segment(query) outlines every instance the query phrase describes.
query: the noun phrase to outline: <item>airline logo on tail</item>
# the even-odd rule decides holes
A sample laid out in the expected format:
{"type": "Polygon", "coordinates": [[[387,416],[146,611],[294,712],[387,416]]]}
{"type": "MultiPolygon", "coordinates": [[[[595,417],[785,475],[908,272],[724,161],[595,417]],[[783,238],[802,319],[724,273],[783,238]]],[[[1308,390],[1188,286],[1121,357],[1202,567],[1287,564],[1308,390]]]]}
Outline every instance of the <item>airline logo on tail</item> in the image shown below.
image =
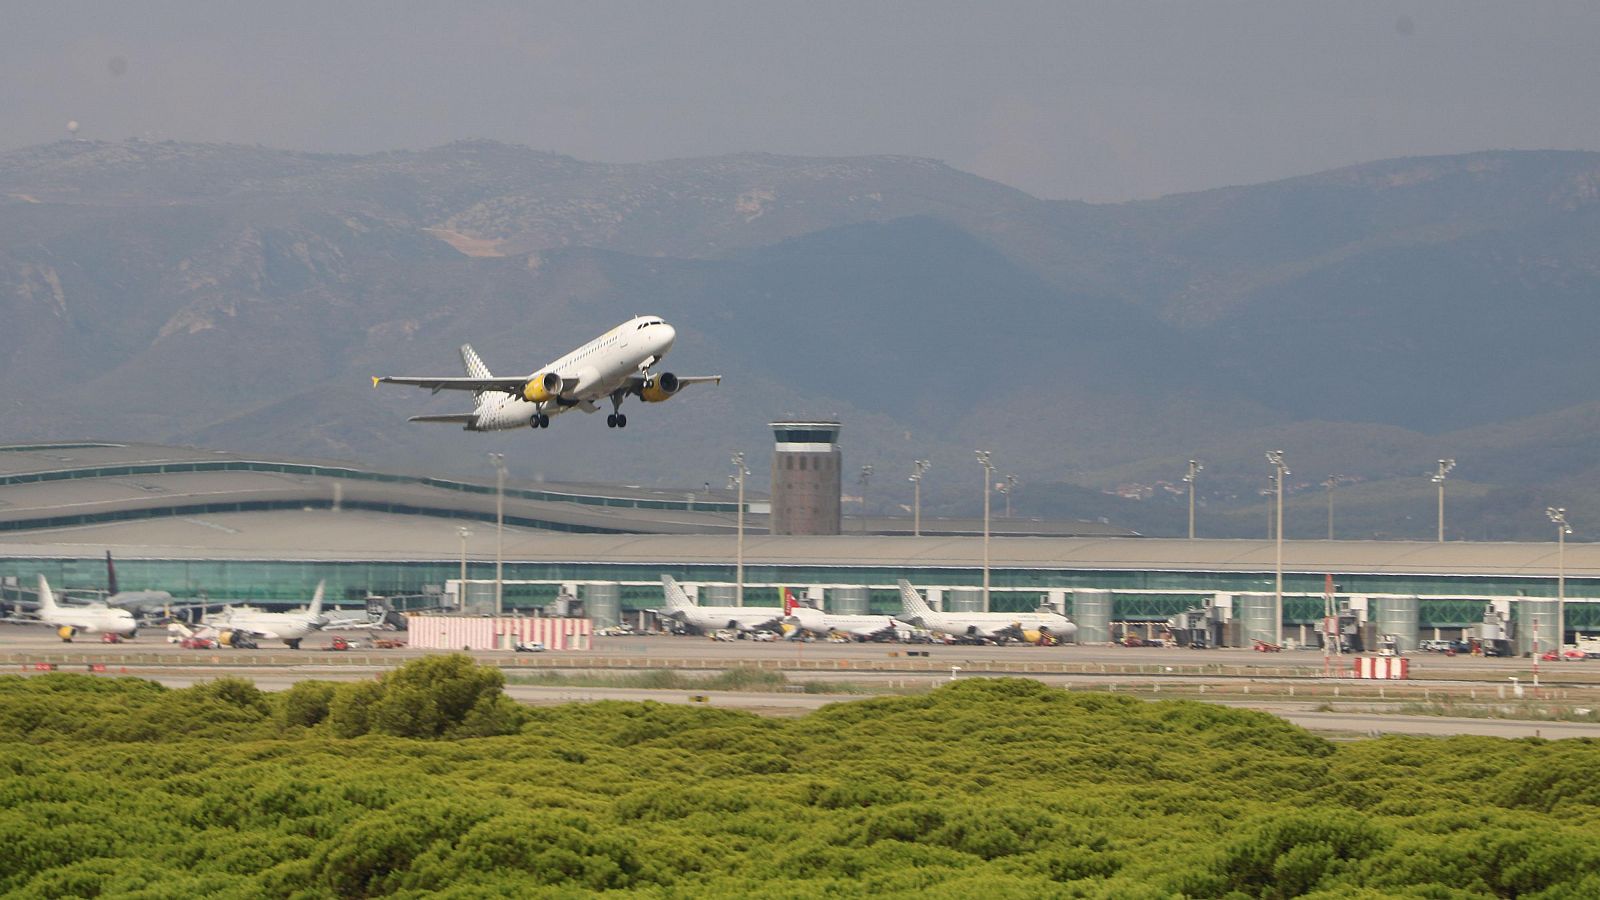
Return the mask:
{"type": "Polygon", "coordinates": [[[796,600],[793,589],[785,587],[783,591],[783,605],[785,617],[791,615],[801,604],[796,600]]]}

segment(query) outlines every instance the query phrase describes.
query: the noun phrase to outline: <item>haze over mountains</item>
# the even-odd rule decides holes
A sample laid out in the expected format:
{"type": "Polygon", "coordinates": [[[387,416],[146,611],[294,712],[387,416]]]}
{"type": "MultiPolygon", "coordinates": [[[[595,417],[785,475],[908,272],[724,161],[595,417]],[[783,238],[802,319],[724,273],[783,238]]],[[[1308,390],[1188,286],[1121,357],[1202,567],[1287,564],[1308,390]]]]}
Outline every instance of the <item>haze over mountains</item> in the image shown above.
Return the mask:
{"type": "Polygon", "coordinates": [[[93,436],[255,449],[483,475],[485,450],[506,451],[516,476],[720,487],[731,449],[751,451],[762,479],[771,417],[836,415],[844,419],[847,466],[875,465],[866,503],[879,511],[909,500],[903,478],[916,456],[935,460],[925,487],[929,510],[974,511],[982,482],[971,449],[991,447],[1001,471],[1019,474],[1017,513],[1109,518],[1153,534],[1182,532],[1182,496],[1160,486],[1138,503],[1100,493],[1117,485],[1177,482],[1190,455],[1204,459],[1202,534],[1264,535],[1265,449],[1285,448],[1293,472],[1289,534],[1325,534],[1323,479],[1335,472],[1358,480],[1337,490],[1340,536],[1432,537],[1434,458],[1461,460],[1449,484],[1452,537],[1549,539],[1544,504],[1569,506],[1580,537],[1600,523],[1600,354],[1600,153],[1500,152],[1380,162],[1274,183],[1110,205],[1044,201],[930,160],[906,157],[828,159],[749,155],[608,166],[486,141],[367,156],[308,154],[254,147],[134,142],[57,142],[0,155],[0,349],[7,388],[0,410],[0,443],[93,436]],[[611,432],[598,417],[566,416],[548,431],[484,435],[405,423],[408,414],[465,410],[463,398],[368,386],[368,374],[455,374],[458,344],[471,341],[496,372],[525,373],[633,313],[662,314],[680,330],[668,370],[728,377],[661,405],[630,409],[630,428],[611,432]]]}

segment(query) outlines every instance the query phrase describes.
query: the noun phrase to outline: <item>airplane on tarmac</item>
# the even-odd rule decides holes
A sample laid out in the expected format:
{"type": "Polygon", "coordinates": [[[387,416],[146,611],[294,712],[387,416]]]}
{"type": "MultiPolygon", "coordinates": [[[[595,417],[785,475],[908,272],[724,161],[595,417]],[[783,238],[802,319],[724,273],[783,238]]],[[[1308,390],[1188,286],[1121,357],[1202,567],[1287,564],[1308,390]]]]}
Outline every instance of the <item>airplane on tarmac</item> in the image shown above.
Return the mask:
{"type": "Polygon", "coordinates": [[[302,640],[313,631],[323,628],[328,621],[322,612],[325,582],[319,582],[308,610],[289,612],[270,612],[247,607],[227,607],[217,614],[205,616],[202,621],[203,628],[197,635],[209,638],[213,633],[226,643],[230,643],[227,636],[235,634],[248,636],[253,639],[280,640],[291,649],[298,649],[302,640]]]}
{"type": "Polygon", "coordinates": [[[996,612],[937,612],[932,610],[908,581],[901,579],[898,583],[902,599],[903,611],[897,618],[962,640],[977,641],[1045,643],[1070,640],[1076,634],[1076,625],[1061,614],[1044,610],[1028,613],[996,612]]]}
{"type": "MultiPolygon", "coordinates": [[[[108,593],[104,598],[91,601],[89,605],[108,607],[114,609],[125,609],[133,613],[136,617],[151,613],[158,613],[173,606],[173,597],[169,592],[153,590],[119,591],[117,578],[111,553],[106,551],[106,561],[108,580],[108,593]]],[[[39,603],[28,601],[19,601],[14,606],[31,611],[38,607],[39,603]]],[[[62,607],[77,606],[69,596],[60,597],[62,607]]]]}
{"type": "Polygon", "coordinates": [[[63,642],[71,642],[76,634],[112,633],[132,638],[137,635],[138,623],[133,614],[126,609],[115,609],[99,603],[86,605],[58,604],[45,576],[41,574],[39,578],[38,607],[32,619],[11,619],[16,622],[39,623],[55,626],[63,642]]]}
{"type": "Polygon", "coordinates": [[[846,635],[858,641],[878,641],[899,639],[902,631],[910,631],[905,626],[901,626],[893,617],[857,614],[841,614],[831,613],[801,604],[796,600],[792,591],[786,588],[784,592],[785,612],[784,624],[794,626],[802,631],[821,636],[837,633],[846,635]]]}
{"type": "Polygon", "coordinates": [[[784,617],[784,610],[778,607],[726,606],[713,607],[696,605],[670,575],[662,574],[661,579],[663,584],[666,607],[657,612],[665,618],[672,618],[698,631],[704,632],[725,629],[746,633],[764,630],[778,630],[784,617]]]}
{"type": "Polygon", "coordinates": [[[632,395],[647,403],[666,402],[688,384],[721,381],[721,376],[679,376],[669,372],[650,373],[650,369],[662,360],[675,342],[676,330],[657,316],[635,317],[526,376],[493,376],[469,344],[459,348],[468,375],[459,377],[373,376],[373,384],[394,383],[428,388],[436,393],[442,390],[473,391],[476,406],[471,413],[411,416],[409,421],[461,424],[468,432],[548,427],[551,416],[576,408],[591,414],[599,409],[598,401],[610,400],[612,411],[606,420],[609,428],[627,427],[627,416],[620,411],[623,400],[632,395]]]}

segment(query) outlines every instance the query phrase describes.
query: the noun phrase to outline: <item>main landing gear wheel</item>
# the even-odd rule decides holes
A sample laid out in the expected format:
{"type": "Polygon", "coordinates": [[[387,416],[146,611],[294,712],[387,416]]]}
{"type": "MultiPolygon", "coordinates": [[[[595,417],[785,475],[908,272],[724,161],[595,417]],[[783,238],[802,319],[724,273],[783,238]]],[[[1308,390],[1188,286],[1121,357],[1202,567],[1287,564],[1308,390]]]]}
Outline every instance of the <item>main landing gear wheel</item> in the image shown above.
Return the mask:
{"type": "Polygon", "coordinates": [[[549,418],[548,414],[538,413],[532,417],[530,425],[535,428],[547,428],[549,425],[549,418]]]}
{"type": "Polygon", "coordinates": [[[627,424],[627,418],[625,414],[610,414],[607,419],[607,425],[611,428],[625,428],[627,424]]]}

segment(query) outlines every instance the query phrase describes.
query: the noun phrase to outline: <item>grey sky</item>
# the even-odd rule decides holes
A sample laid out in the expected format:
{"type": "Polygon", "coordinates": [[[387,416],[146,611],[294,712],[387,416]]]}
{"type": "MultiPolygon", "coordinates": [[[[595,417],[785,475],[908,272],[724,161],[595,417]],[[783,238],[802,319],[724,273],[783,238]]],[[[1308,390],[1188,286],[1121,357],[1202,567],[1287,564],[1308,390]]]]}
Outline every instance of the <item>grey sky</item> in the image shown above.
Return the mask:
{"type": "Polygon", "coordinates": [[[1592,95],[1600,64],[1600,2],[1001,2],[512,2],[386,3],[313,0],[54,3],[0,0],[0,150],[58,139],[75,119],[84,137],[229,141],[298,149],[359,152],[432,146],[463,138],[489,137],[601,161],[633,161],[753,150],[812,155],[892,153],[930,156],[1045,197],[1109,200],[1256,182],[1384,157],[1504,148],[1600,148],[1600,107],[1592,95]]]}

